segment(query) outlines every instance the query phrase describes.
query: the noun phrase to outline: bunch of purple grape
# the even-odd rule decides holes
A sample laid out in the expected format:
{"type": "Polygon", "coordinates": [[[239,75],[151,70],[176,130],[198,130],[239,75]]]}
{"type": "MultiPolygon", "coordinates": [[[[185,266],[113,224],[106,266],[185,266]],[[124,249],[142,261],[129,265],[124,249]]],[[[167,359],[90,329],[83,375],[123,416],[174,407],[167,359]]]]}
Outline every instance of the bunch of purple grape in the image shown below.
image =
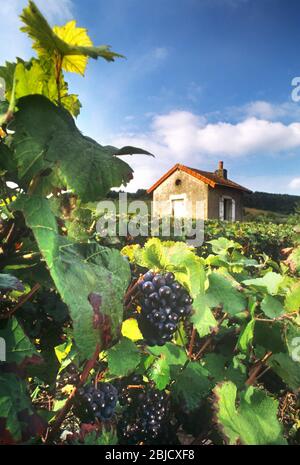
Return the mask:
{"type": "Polygon", "coordinates": [[[134,387],[128,388],[124,387],[120,396],[120,405],[124,407],[123,413],[118,425],[118,436],[121,444],[151,444],[155,443],[165,436],[169,426],[167,421],[168,417],[167,397],[165,392],[154,389],[148,385],[144,385],[143,389],[134,387]]]}
{"type": "Polygon", "coordinates": [[[143,277],[140,283],[141,299],[141,312],[138,318],[139,327],[148,346],[159,345],[163,345],[167,342],[172,340],[174,334],[178,327],[179,321],[191,314],[193,300],[185,289],[175,278],[174,274],[170,272],[163,274],[155,273],[149,270],[143,277]]]}
{"type": "Polygon", "coordinates": [[[96,386],[91,383],[79,389],[75,398],[74,407],[74,414],[84,423],[93,423],[97,420],[104,421],[110,420],[114,414],[116,405],[118,398],[118,392],[115,386],[109,383],[100,383],[96,386]]]}

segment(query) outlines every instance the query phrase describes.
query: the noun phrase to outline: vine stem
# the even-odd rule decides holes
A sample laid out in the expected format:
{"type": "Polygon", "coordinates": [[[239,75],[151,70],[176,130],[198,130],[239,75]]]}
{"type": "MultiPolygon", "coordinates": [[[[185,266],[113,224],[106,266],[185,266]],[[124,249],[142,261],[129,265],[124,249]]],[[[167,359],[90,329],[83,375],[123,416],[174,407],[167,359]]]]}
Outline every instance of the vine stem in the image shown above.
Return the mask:
{"type": "Polygon", "coordinates": [[[225,313],[221,319],[219,320],[217,325],[214,329],[213,332],[204,343],[194,358],[194,360],[198,360],[200,359],[202,355],[213,340],[214,336],[218,333],[221,325],[228,315],[228,313],[225,313]]]}
{"type": "Polygon", "coordinates": [[[86,381],[88,377],[90,372],[95,365],[98,359],[100,351],[100,344],[97,344],[93,357],[87,361],[83,370],[80,376],[80,379],[78,384],[73,390],[69,396],[64,406],[58,413],[55,420],[53,425],[49,433],[47,432],[46,436],[44,439],[44,443],[48,442],[55,437],[60,427],[66,416],[70,410],[73,404],[75,395],[76,395],[77,391],[86,381]]]}
{"type": "Polygon", "coordinates": [[[60,106],[61,104],[61,87],[60,83],[62,68],[62,63],[63,59],[61,55],[59,54],[57,54],[55,64],[56,83],[57,88],[58,102],[60,106]]]}
{"type": "Polygon", "coordinates": [[[249,386],[253,384],[258,378],[259,373],[266,362],[272,355],[273,354],[272,351],[268,351],[252,368],[252,370],[250,370],[249,376],[245,383],[245,384],[249,386]]]}
{"type": "Polygon", "coordinates": [[[191,337],[188,351],[188,355],[191,360],[192,358],[194,345],[196,334],[196,330],[193,326],[191,337]]]}
{"type": "Polygon", "coordinates": [[[143,278],[143,275],[142,275],[134,282],[136,283],[131,284],[128,289],[124,297],[124,301],[125,305],[128,305],[130,300],[130,299],[135,292],[138,287],[139,284],[143,278]]]}
{"type": "Polygon", "coordinates": [[[184,341],[180,328],[177,329],[177,330],[180,340],[185,351],[187,356],[190,358],[189,356],[189,352],[187,351],[184,341]]]}
{"type": "Polygon", "coordinates": [[[36,283],[33,287],[30,292],[20,298],[17,304],[8,312],[4,315],[0,315],[0,320],[3,319],[7,319],[11,317],[17,310],[35,294],[41,287],[42,286],[38,283],[36,283]]]}
{"type": "Polygon", "coordinates": [[[294,320],[294,316],[298,314],[298,312],[291,312],[293,313],[285,314],[284,314],[276,318],[270,319],[261,318],[257,317],[254,319],[257,321],[269,323],[273,323],[287,319],[292,321],[294,320]]]}

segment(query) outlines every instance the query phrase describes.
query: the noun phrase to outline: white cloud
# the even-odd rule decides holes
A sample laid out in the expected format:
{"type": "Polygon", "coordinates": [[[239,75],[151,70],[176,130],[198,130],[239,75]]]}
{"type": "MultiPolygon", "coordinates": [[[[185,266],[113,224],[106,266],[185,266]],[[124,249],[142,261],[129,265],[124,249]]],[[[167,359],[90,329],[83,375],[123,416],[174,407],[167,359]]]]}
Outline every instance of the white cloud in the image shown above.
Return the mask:
{"type": "Polygon", "coordinates": [[[297,190],[300,194],[300,177],[295,177],[297,178],[293,178],[289,183],[290,190],[291,189],[296,191],[297,190]]]}
{"type": "Polygon", "coordinates": [[[173,111],[164,115],[153,116],[150,131],[139,134],[123,134],[117,137],[130,142],[138,139],[148,145],[155,145],[160,151],[169,153],[178,158],[183,159],[197,154],[201,157],[224,155],[231,157],[238,157],[261,152],[271,154],[300,149],[300,123],[296,122],[289,124],[264,120],[253,117],[244,120],[235,124],[226,122],[208,123],[204,117],[187,111],[173,111]]]}
{"type": "MultiPolygon", "coordinates": [[[[154,115],[148,131],[140,133],[128,133],[120,134],[112,138],[113,144],[118,146],[127,145],[141,146],[156,155],[156,160],[143,157],[130,157],[129,162],[136,171],[135,179],[130,186],[130,190],[141,187],[147,187],[175,163],[181,163],[194,166],[208,165],[215,162],[217,157],[236,158],[257,154],[270,155],[289,152],[300,149],[300,123],[296,122],[289,124],[251,117],[235,124],[226,122],[208,123],[205,117],[186,111],[174,111],[163,115],[154,115]]],[[[284,185],[288,185],[287,178],[284,185]]],[[[288,186],[292,190],[293,185],[288,186]]]]}
{"type": "Polygon", "coordinates": [[[285,118],[300,118],[300,105],[296,103],[290,102],[285,102],[278,104],[273,104],[269,102],[260,100],[251,102],[240,108],[240,112],[244,114],[249,117],[253,117],[252,116],[264,119],[275,120],[285,118]]]}
{"type": "MultiPolygon", "coordinates": [[[[1,2],[0,29],[0,48],[1,64],[7,60],[13,61],[17,56],[23,58],[30,58],[32,55],[31,42],[26,35],[19,30],[22,24],[19,17],[23,9],[28,4],[27,0],[10,0],[5,2],[1,2]]],[[[62,23],[72,18],[72,0],[36,0],[36,3],[51,24],[58,23],[62,23]]]]}

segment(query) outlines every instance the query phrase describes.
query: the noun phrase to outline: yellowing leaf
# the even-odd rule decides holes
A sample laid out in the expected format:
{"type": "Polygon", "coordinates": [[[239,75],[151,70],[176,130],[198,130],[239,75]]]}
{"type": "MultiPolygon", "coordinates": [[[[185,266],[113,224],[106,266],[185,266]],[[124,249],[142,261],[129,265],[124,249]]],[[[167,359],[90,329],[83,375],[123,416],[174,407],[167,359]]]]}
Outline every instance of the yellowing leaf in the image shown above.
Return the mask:
{"type": "Polygon", "coordinates": [[[21,28],[33,41],[33,47],[37,52],[40,57],[44,55],[52,57],[58,70],[60,70],[62,63],[65,70],[83,74],[86,66],[87,56],[95,59],[101,57],[108,61],[113,61],[117,57],[123,56],[110,50],[109,45],[93,46],[88,36],[85,29],[76,28],[76,21],[71,21],[64,26],[52,29],[33,1],[30,0],[28,6],[23,11],[21,15],[21,19],[25,26],[21,28]]]}
{"type": "Polygon", "coordinates": [[[139,329],[138,325],[137,320],[133,318],[129,318],[123,322],[121,331],[123,336],[133,341],[135,341],[143,339],[143,337],[139,329]]]}
{"type": "Polygon", "coordinates": [[[62,362],[68,355],[69,354],[72,347],[72,343],[71,342],[67,342],[55,347],[55,353],[58,360],[61,365],[62,362]]]}
{"type": "MultiPolygon", "coordinates": [[[[63,26],[56,26],[52,29],[56,35],[65,42],[71,45],[80,46],[93,46],[93,44],[87,33],[87,30],[84,28],[76,27],[76,21],[72,20],[67,23],[63,26]]],[[[83,75],[88,61],[88,57],[83,55],[65,55],[62,61],[62,68],[66,71],[79,73],[83,75]]]]}

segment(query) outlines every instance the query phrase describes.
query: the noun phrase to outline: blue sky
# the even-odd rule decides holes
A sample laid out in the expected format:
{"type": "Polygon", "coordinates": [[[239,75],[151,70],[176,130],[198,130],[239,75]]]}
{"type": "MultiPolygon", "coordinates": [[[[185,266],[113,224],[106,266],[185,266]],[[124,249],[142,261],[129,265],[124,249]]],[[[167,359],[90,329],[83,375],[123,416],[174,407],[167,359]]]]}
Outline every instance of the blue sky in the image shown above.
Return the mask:
{"type": "MultiPolygon", "coordinates": [[[[175,163],[181,163],[201,169],[215,170],[218,160],[222,159],[229,172],[229,177],[253,190],[300,194],[300,104],[291,100],[292,79],[300,75],[300,2],[296,0],[49,0],[36,0],[52,25],[76,18],[79,26],[86,26],[94,44],[108,43],[114,50],[124,54],[127,59],[108,64],[103,61],[90,61],[85,78],[74,75],[68,75],[71,91],[79,93],[83,108],[77,122],[83,132],[103,143],[118,145],[135,144],[149,149],[155,154],[156,160],[142,156],[128,158],[137,175],[128,189],[146,188],[175,163]]],[[[24,34],[15,34],[19,26],[18,16],[26,0],[11,0],[2,7],[0,22],[0,62],[19,56],[30,56],[30,43],[24,34]]]]}

